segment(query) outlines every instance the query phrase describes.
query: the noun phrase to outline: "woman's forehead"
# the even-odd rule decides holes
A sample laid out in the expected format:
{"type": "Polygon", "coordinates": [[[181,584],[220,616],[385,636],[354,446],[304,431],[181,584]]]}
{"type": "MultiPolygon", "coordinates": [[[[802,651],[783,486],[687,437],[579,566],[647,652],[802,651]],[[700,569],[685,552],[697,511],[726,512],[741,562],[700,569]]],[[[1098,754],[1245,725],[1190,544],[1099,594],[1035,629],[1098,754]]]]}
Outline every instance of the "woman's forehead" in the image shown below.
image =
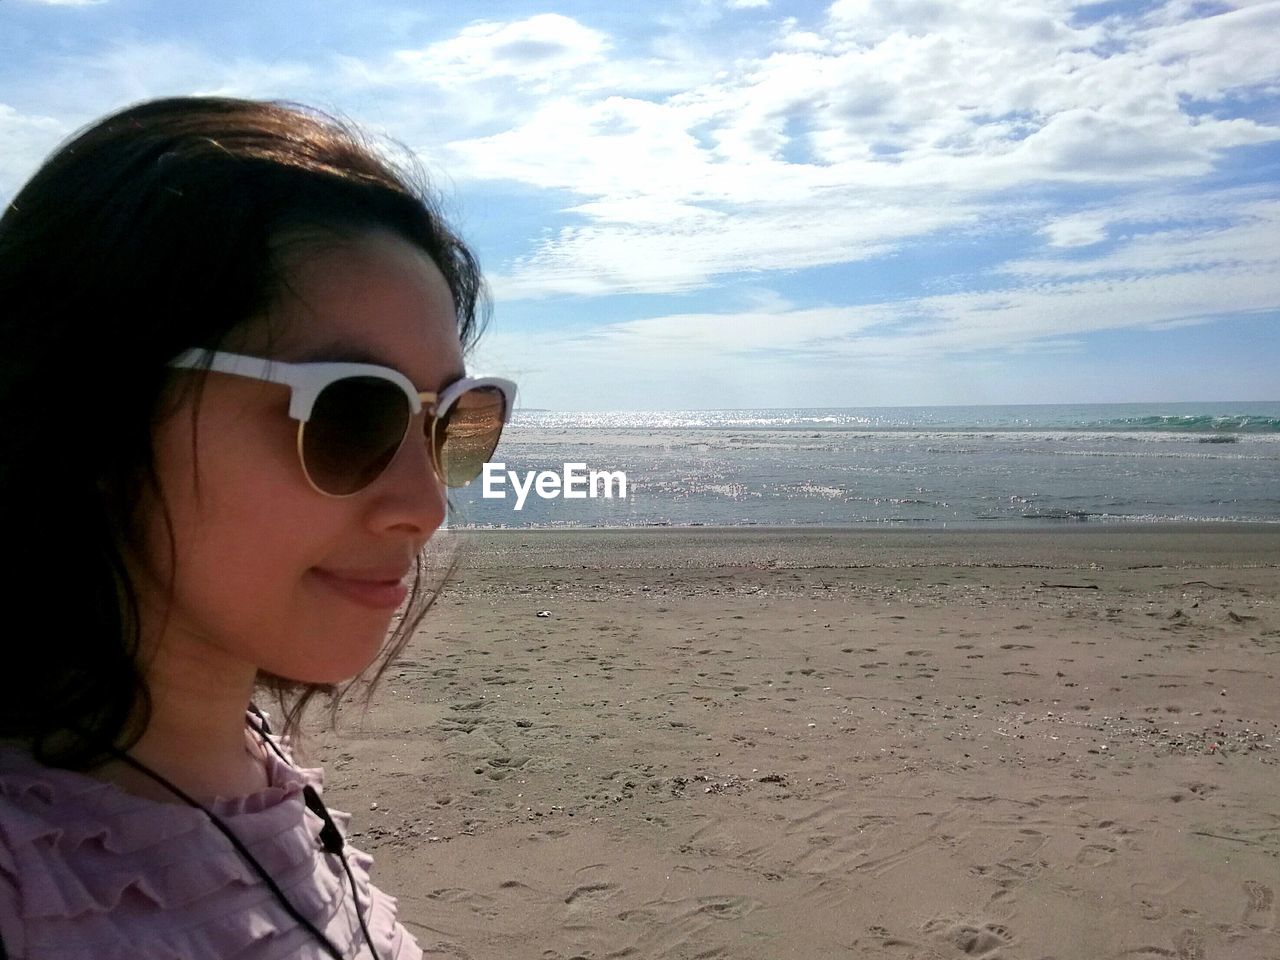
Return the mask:
{"type": "Polygon", "coordinates": [[[272,339],[271,353],[279,359],[293,361],[340,361],[372,363],[400,370],[415,383],[431,385],[462,370],[463,358],[452,297],[443,274],[425,252],[390,234],[371,234],[352,241],[334,242],[291,264],[288,288],[271,313],[281,328],[272,339]]]}

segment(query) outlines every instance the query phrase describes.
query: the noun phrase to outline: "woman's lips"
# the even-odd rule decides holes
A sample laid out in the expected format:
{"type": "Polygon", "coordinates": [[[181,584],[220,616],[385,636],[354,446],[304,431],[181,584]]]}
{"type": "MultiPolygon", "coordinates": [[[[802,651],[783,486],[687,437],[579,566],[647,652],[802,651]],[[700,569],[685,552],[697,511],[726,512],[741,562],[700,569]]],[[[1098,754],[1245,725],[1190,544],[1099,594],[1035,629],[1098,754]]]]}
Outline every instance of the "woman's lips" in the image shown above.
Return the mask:
{"type": "Polygon", "coordinates": [[[374,609],[394,609],[403,602],[408,592],[408,587],[400,581],[377,581],[361,580],[343,577],[315,567],[313,572],[322,583],[342,596],[359,604],[374,609]]]}

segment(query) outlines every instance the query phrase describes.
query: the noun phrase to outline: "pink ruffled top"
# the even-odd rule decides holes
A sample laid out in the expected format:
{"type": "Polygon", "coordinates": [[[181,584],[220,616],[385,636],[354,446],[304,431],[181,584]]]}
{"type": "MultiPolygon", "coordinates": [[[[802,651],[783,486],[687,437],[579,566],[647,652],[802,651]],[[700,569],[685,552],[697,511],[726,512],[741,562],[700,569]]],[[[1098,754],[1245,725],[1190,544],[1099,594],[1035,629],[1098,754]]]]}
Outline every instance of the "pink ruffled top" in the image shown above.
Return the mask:
{"type": "MultiPolygon", "coordinates": [[[[11,960],[273,960],[330,957],[324,947],[290,917],[258,875],[202,811],[180,803],[164,803],[137,797],[82,773],[43,766],[16,748],[0,746],[0,936],[11,960]]],[[[321,790],[322,770],[292,768],[267,750],[270,787],[241,798],[216,800],[209,806],[249,850],[288,898],[347,958],[369,958],[352,900],[350,884],[338,856],[324,853],[317,839],[323,823],[304,806],[303,785],[321,790]]],[[[369,884],[372,857],[349,846],[344,849],[359,891],[358,901],[380,960],[419,960],[423,953],[395,917],[396,900],[369,884]]],[[[350,815],[329,811],[345,837],[350,815]]]]}

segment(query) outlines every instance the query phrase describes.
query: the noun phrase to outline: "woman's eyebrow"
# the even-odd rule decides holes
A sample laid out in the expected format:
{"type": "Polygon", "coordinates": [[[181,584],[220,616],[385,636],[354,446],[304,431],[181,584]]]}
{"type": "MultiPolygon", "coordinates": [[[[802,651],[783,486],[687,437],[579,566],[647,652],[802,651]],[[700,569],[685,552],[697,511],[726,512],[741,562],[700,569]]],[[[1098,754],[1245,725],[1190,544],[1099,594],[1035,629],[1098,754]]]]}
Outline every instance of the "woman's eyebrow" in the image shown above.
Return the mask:
{"type": "Polygon", "coordinates": [[[395,364],[369,350],[365,345],[351,341],[338,340],[300,351],[291,362],[357,362],[389,367],[396,369],[395,364]]]}

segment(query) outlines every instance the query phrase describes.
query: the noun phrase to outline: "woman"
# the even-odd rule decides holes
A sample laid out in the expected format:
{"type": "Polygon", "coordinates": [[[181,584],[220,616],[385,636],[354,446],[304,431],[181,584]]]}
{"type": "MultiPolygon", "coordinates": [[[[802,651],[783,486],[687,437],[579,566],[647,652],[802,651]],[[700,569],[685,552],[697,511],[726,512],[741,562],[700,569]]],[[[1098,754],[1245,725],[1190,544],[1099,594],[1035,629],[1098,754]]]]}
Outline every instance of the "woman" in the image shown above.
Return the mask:
{"type": "Polygon", "coordinates": [[[465,378],[463,357],[479,333],[483,288],[475,260],[421,190],[346,125],[298,106],[221,98],[171,98],[136,105],[95,124],[58,149],[19,193],[0,220],[0,505],[14,558],[7,586],[12,612],[35,613],[6,639],[10,692],[0,703],[0,936],[10,957],[151,958],[422,956],[395,914],[395,901],[369,884],[370,857],[349,849],[318,797],[320,771],[294,768],[286,746],[308,699],[362,674],[385,649],[375,680],[418,625],[434,597],[423,589],[421,552],[446,515],[445,489],[474,479],[495,446],[514,399],[513,383],[465,378]],[[283,737],[274,737],[250,700],[259,685],[290,701],[283,737]],[[387,632],[412,570],[412,596],[394,634],[387,632]]]}

